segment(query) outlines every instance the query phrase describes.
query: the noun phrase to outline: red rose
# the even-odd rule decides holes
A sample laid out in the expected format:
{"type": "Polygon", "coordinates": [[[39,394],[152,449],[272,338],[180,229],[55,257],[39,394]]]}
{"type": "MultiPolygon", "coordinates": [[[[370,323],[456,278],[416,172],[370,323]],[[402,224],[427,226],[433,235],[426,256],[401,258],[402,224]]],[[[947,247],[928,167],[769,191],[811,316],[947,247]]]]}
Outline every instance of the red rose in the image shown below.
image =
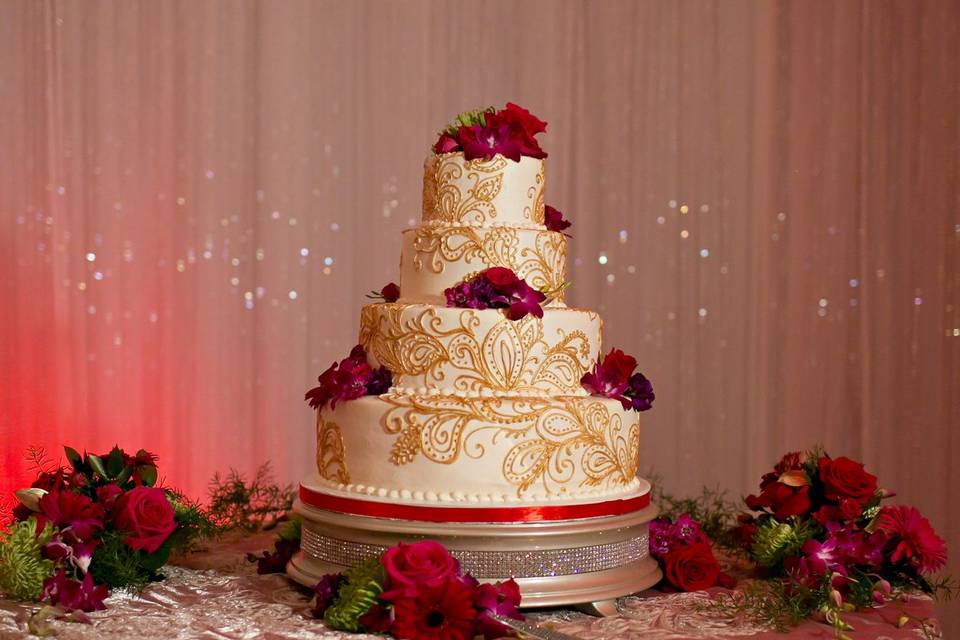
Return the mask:
{"type": "Polygon", "coordinates": [[[504,267],[492,267],[483,272],[484,277],[499,289],[512,287],[518,284],[520,280],[512,270],[504,267]]]}
{"type": "Polygon", "coordinates": [[[637,361],[634,357],[627,355],[620,349],[613,349],[605,357],[602,364],[603,367],[612,371],[616,379],[626,381],[633,372],[637,365],[637,361]]]}
{"type": "Polygon", "coordinates": [[[125,543],[133,549],[140,549],[150,553],[156,552],[176,528],[174,511],[163,489],[141,486],[133,489],[119,497],[116,501],[114,508],[115,513],[114,520],[115,527],[126,534],[125,543]]]}
{"type": "Polygon", "coordinates": [[[819,460],[819,476],[824,488],[823,494],[827,499],[838,501],[844,498],[852,499],[862,506],[868,502],[877,492],[877,477],[865,471],[862,464],[845,457],[833,459],[825,457],[819,460]]]}
{"type": "Polygon", "coordinates": [[[387,588],[381,597],[386,600],[394,599],[399,596],[415,597],[420,586],[435,586],[457,577],[460,570],[459,562],[451,556],[444,546],[434,541],[428,540],[408,545],[401,543],[385,551],[381,559],[387,576],[387,588]]]}
{"type": "Polygon", "coordinates": [[[694,591],[708,589],[716,584],[721,572],[720,566],[713,554],[709,545],[705,543],[699,543],[691,545],[680,547],[665,556],[664,561],[664,571],[665,577],[669,584],[683,591],[694,591]]]}

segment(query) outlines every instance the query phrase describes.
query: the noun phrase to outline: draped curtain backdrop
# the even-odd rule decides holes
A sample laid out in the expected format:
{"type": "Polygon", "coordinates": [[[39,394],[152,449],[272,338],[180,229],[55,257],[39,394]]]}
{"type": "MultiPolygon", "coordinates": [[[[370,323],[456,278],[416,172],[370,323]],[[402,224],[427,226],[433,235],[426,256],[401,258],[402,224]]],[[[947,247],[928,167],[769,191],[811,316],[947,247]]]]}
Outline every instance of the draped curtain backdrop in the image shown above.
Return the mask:
{"type": "Polygon", "coordinates": [[[312,469],[313,418],[302,397],[317,375],[355,343],[364,293],[398,277],[400,231],[419,219],[423,159],[439,128],[461,110],[513,100],[548,120],[548,201],[572,218],[571,299],[604,314],[606,344],[634,353],[657,389],[656,407],[644,417],[642,469],[655,469],[668,491],[684,494],[707,484],[746,493],[785,450],[821,443],[835,454],[861,458],[891,488],[926,512],[960,557],[960,161],[960,9],[955,2],[486,2],[2,2],[0,9],[0,489],[3,495],[31,478],[25,447],[145,448],[158,453],[165,478],[201,497],[214,470],[250,470],[269,460],[278,479],[293,481],[312,469]]]}

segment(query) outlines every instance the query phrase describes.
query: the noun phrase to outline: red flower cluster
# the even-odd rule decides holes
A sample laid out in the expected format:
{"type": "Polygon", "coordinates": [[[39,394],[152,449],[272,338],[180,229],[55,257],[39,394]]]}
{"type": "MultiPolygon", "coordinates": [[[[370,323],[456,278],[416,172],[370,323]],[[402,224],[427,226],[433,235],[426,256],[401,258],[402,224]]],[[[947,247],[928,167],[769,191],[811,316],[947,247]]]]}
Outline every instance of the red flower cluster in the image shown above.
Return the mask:
{"type": "Polygon", "coordinates": [[[650,409],[655,398],[652,384],[641,372],[634,372],[637,365],[636,359],[617,349],[612,349],[603,359],[596,362],[592,371],[584,374],[581,379],[582,386],[593,395],[602,396],[619,400],[624,408],[639,411],[645,411],[650,409]]]}
{"type": "Polygon", "coordinates": [[[151,486],[157,478],[156,457],[143,449],[130,456],[116,446],[106,455],[80,454],[69,447],[64,449],[71,466],[40,473],[32,488],[16,492],[22,504],[14,514],[19,522],[33,517],[37,524],[37,536],[49,529],[53,536],[42,548],[42,556],[54,562],[54,572],[44,581],[41,599],[68,610],[90,611],[103,609],[108,587],[121,585],[95,583],[91,566],[97,562],[95,554],[107,535],[113,535],[124,544],[132,566],[143,566],[144,575],[155,577],[156,570],[164,563],[170,545],[164,546],[178,528],[175,512],[166,490],[151,486]]]}
{"type": "Polygon", "coordinates": [[[543,159],[548,156],[541,148],[534,136],[546,130],[546,124],[527,110],[513,103],[507,103],[506,108],[496,111],[488,110],[477,114],[479,122],[468,124],[459,123],[442,132],[433,149],[436,154],[450,153],[462,151],[466,160],[480,159],[491,160],[497,153],[517,162],[524,156],[543,159]]]}
{"type": "Polygon", "coordinates": [[[470,278],[444,291],[448,307],[483,309],[505,309],[505,316],[511,320],[519,320],[529,314],[539,317],[543,316],[542,304],[547,298],[546,294],[531,287],[511,270],[504,267],[491,267],[470,278]]]}
{"type": "Polygon", "coordinates": [[[749,549],[755,560],[769,571],[778,572],[813,590],[825,590],[822,596],[836,605],[869,606],[884,602],[891,592],[891,584],[904,588],[931,589],[925,577],[946,564],[946,546],[918,510],[911,506],[880,507],[880,501],[894,494],[878,489],[877,477],[866,471],[862,463],[843,457],[832,458],[820,452],[808,455],[794,452],[784,456],[771,472],[762,476],[760,495],[750,495],[744,500],[755,515],[742,517],[733,537],[749,549]]]}
{"type": "Polygon", "coordinates": [[[800,452],[792,452],[785,455],[771,473],[764,474],[761,482],[759,495],[751,495],[746,498],[746,504],[751,510],[768,512],[780,520],[796,516],[805,516],[812,513],[814,518],[822,524],[832,521],[850,521],[860,517],[865,505],[877,496],[877,477],[865,471],[863,465],[843,456],[835,459],[824,456],[814,461],[807,460],[800,452]]]}
{"type": "Polygon", "coordinates": [[[659,518],[650,524],[650,553],[660,563],[668,588],[683,591],[692,591],[708,589],[715,586],[730,588],[736,585],[734,579],[723,572],[713,552],[708,538],[700,529],[699,523],[686,514],[683,514],[674,522],[667,518],[659,518]]]}
{"type": "Polygon", "coordinates": [[[375,369],[368,364],[365,351],[362,345],[356,345],[346,359],[334,363],[318,377],[319,386],[312,388],[305,394],[305,398],[313,409],[322,409],[329,403],[332,409],[340,401],[353,399],[368,395],[379,395],[385,393],[392,384],[392,373],[383,366],[375,369]]]}
{"type": "Polygon", "coordinates": [[[509,630],[488,616],[489,611],[513,618],[522,619],[517,609],[520,599],[519,588],[513,579],[496,585],[481,584],[469,575],[461,575],[459,562],[438,542],[424,541],[408,545],[400,544],[387,550],[381,559],[386,573],[385,589],[379,598],[393,606],[394,621],[390,631],[395,637],[413,640],[432,640],[436,638],[455,640],[467,640],[481,634],[490,640],[509,635],[509,630]]]}
{"type": "MultiPolygon", "coordinates": [[[[459,562],[439,543],[430,540],[409,544],[400,544],[386,550],[379,560],[383,570],[381,588],[377,601],[358,617],[359,627],[369,632],[386,633],[407,640],[471,640],[480,634],[489,640],[511,635],[511,630],[490,617],[491,613],[519,620],[523,619],[519,612],[520,592],[515,580],[494,584],[481,584],[470,575],[461,573],[459,562]]],[[[316,595],[314,615],[321,616],[328,612],[330,606],[341,598],[338,593],[344,584],[350,585],[350,578],[335,574],[325,576],[314,589],[316,595]]],[[[324,619],[338,629],[335,619],[324,619]]]]}

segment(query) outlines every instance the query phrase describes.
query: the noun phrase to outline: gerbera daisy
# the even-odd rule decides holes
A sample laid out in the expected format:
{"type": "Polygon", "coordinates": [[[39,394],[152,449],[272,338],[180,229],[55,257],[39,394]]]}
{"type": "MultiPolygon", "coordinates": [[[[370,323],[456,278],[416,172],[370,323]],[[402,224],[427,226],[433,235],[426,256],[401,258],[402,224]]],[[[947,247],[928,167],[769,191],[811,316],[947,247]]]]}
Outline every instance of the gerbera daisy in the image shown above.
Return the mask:
{"type": "Polygon", "coordinates": [[[407,640],[468,640],[474,637],[476,611],[473,605],[471,589],[458,580],[452,579],[438,586],[419,585],[416,596],[409,598],[402,598],[394,601],[394,621],[392,633],[395,637],[407,640]]]}
{"type": "Polygon", "coordinates": [[[893,537],[896,546],[890,560],[895,563],[904,558],[916,567],[921,573],[933,573],[945,565],[947,557],[947,551],[945,543],[935,532],[927,519],[915,507],[903,505],[883,507],[877,518],[877,528],[893,537]]]}

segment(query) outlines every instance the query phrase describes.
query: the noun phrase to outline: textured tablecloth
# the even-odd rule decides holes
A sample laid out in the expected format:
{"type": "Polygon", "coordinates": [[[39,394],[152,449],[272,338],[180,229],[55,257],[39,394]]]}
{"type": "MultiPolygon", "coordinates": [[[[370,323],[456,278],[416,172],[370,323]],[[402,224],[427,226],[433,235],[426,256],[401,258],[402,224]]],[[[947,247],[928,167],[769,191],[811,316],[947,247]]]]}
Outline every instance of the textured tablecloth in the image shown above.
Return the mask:
{"type": "MultiPolygon", "coordinates": [[[[267,549],[272,543],[271,536],[261,535],[221,540],[165,569],[167,579],[148,588],[140,597],[116,591],[107,601],[108,610],[91,614],[92,625],[55,620],[51,625],[59,638],[196,638],[227,639],[376,638],[369,635],[353,635],[330,631],[309,615],[309,596],[281,575],[259,576],[245,558],[246,552],[267,549]]],[[[650,592],[620,600],[621,615],[599,619],[575,611],[553,610],[532,613],[530,619],[584,639],[702,640],[741,637],[806,639],[834,637],[832,627],[810,621],[784,635],[743,623],[732,623],[697,606],[710,596],[706,594],[659,594],[650,592]]],[[[845,619],[855,627],[852,637],[865,640],[887,640],[940,637],[933,616],[932,600],[918,597],[867,613],[850,614],[845,619]],[[915,622],[900,630],[895,623],[903,611],[927,623],[925,631],[915,622]]],[[[27,619],[39,607],[0,599],[0,639],[27,637],[27,619]]]]}

